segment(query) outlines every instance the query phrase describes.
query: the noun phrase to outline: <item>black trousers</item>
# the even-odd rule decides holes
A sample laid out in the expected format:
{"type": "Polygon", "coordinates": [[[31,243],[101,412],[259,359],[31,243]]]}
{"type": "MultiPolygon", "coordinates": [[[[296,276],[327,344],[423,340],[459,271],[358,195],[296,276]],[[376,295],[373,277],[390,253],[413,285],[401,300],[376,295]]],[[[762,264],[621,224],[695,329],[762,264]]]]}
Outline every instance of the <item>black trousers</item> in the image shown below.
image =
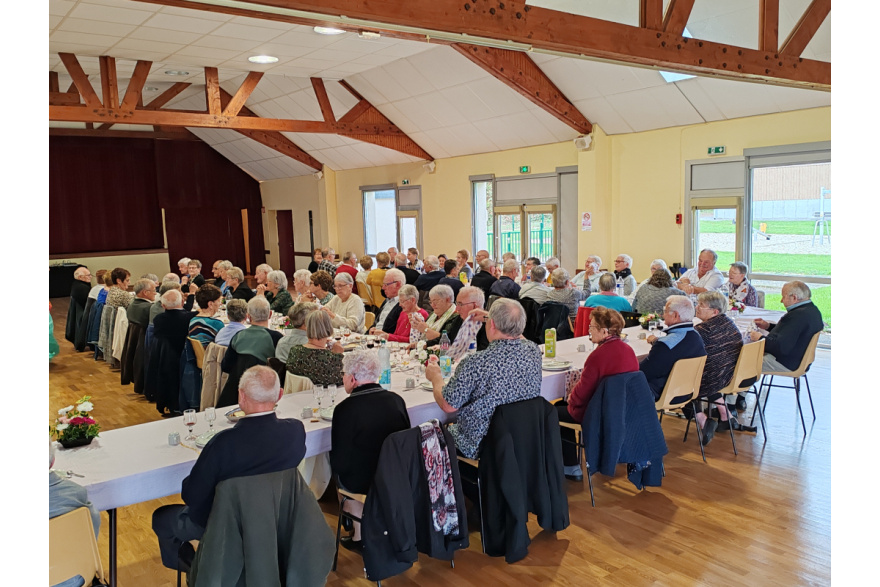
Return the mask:
{"type": "MultiPolygon", "coordinates": [[[[560,427],[560,432],[562,440],[562,453],[564,466],[570,466],[579,465],[577,454],[577,435],[575,431],[564,427],[560,427]]],[[[561,400],[555,404],[559,421],[569,423],[582,424],[574,420],[567,409],[567,401],[561,400]]]]}
{"type": "Polygon", "coordinates": [[[204,533],[205,529],[191,520],[188,514],[188,507],[182,504],[161,506],[154,511],[152,518],[152,527],[158,539],[161,557],[163,565],[174,570],[178,570],[178,550],[184,542],[201,539],[204,533]]]}

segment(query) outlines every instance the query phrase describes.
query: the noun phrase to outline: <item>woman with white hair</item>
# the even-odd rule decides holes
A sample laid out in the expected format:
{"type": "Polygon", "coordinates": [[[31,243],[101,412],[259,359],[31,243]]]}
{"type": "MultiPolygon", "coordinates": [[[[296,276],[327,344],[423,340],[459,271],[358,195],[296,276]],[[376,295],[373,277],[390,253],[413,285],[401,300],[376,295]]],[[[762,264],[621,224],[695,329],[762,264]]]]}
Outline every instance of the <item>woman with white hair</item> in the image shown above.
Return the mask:
{"type": "Polygon", "coordinates": [[[419,320],[423,321],[428,318],[428,313],[423,309],[418,306],[419,293],[415,286],[411,285],[405,285],[399,289],[398,300],[401,307],[401,312],[394,332],[390,334],[376,329],[371,329],[371,333],[375,334],[389,341],[403,342],[407,343],[411,342],[412,331],[419,332],[411,326],[419,320]]]}
{"type": "Polygon", "coordinates": [[[672,295],[685,295],[684,292],[674,287],[674,282],[670,272],[662,268],[653,272],[652,276],[648,279],[646,283],[639,287],[632,302],[633,311],[644,314],[649,313],[657,313],[662,312],[668,297],[672,295]]]}
{"type": "Polygon", "coordinates": [[[270,304],[271,310],[285,315],[294,302],[290,294],[287,290],[288,284],[286,274],[280,270],[274,270],[268,273],[266,285],[268,291],[264,295],[269,302],[269,294],[271,294],[271,299],[270,304]]]}
{"type": "Polygon", "coordinates": [[[672,275],[669,271],[665,260],[657,258],[659,259],[654,259],[651,263],[649,277],[644,280],[639,284],[639,288],[647,284],[655,272],[656,271],[661,269],[669,273],[671,279],[675,280],[672,275]]]}
{"type": "Polygon", "coordinates": [[[557,302],[566,305],[572,318],[576,317],[580,302],[588,297],[588,293],[582,289],[576,288],[570,280],[570,274],[563,268],[559,267],[553,271],[551,275],[553,288],[547,295],[547,302],[557,302]]]}
{"type": "Polygon", "coordinates": [[[290,329],[287,330],[284,337],[277,343],[275,357],[286,363],[291,348],[305,344],[308,340],[305,322],[307,316],[312,312],[320,309],[319,304],[308,302],[294,304],[287,313],[290,329]]]}
{"type": "MultiPolygon", "coordinates": [[[[335,407],[331,431],[331,445],[330,462],[340,487],[355,493],[366,493],[372,483],[382,445],[391,433],[411,428],[404,400],[394,392],[383,389],[377,382],[381,372],[381,366],[376,352],[356,351],[345,356],[342,361],[343,383],[346,393],[350,395],[335,407]]],[[[355,523],[353,536],[342,539],[342,545],[350,550],[359,551],[361,546],[359,524],[355,523]]],[[[354,500],[346,500],[346,510],[360,518],[364,505],[354,500]]]]}
{"type": "Polygon", "coordinates": [[[303,303],[309,301],[309,296],[311,280],[310,281],[311,272],[306,269],[299,269],[292,275],[294,291],[295,289],[294,303],[303,303]]]}
{"type": "Polygon", "coordinates": [[[735,262],[730,265],[728,274],[730,286],[730,299],[736,301],[744,303],[747,306],[758,306],[757,292],[755,288],[749,281],[747,276],[749,270],[748,265],[742,262],[735,262]]]}
{"type": "MultiPolygon", "coordinates": [[[[417,321],[411,326],[419,331],[424,339],[428,341],[428,346],[438,343],[449,322],[455,314],[454,293],[449,285],[439,284],[430,289],[429,300],[433,311],[426,322],[417,321]]],[[[448,263],[454,263],[451,259],[448,263]]]]}
{"type": "Polygon", "coordinates": [[[619,254],[614,262],[615,266],[614,274],[616,279],[623,279],[624,296],[631,296],[638,286],[634,276],[631,273],[632,257],[626,254],[619,254]]]}
{"type": "Polygon", "coordinates": [[[365,311],[362,299],[353,293],[354,289],[354,280],[350,274],[338,271],[333,281],[336,294],[327,305],[322,307],[322,311],[330,317],[332,325],[337,328],[348,328],[353,332],[364,334],[365,311]]]}

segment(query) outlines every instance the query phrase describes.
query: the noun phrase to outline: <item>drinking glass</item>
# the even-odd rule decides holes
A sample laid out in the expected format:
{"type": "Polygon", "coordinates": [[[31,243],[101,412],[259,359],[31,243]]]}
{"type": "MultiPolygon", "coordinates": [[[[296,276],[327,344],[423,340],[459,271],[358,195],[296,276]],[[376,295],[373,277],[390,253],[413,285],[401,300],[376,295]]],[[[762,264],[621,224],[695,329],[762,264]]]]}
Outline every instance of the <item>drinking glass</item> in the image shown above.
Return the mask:
{"type": "Polygon", "coordinates": [[[343,335],[346,339],[351,336],[351,332],[350,328],[346,327],[344,327],[343,330],[343,335]]]}
{"type": "Polygon", "coordinates": [[[195,426],[197,419],[197,415],[195,409],[188,409],[183,412],[183,420],[184,424],[188,427],[188,434],[184,440],[193,441],[197,438],[193,434],[193,427],[195,426]]]}
{"type": "Polygon", "coordinates": [[[652,335],[654,334],[660,322],[656,320],[652,320],[648,322],[648,326],[649,334],[652,335]]]}
{"type": "Polygon", "coordinates": [[[322,407],[322,403],[326,393],[325,387],[321,385],[315,385],[313,389],[313,396],[315,400],[317,407],[313,409],[313,414],[317,417],[322,407]]]}
{"type": "Polygon", "coordinates": [[[213,426],[216,419],[216,411],[214,407],[207,407],[205,411],[205,418],[209,425],[209,431],[213,431],[213,426]]]}
{"type": "Polygon", "coordinates": [[[330,407],[335,407],[335,398],[338,392],[338,385],[329,385],[328,388],[328,393],[331,403],[330,407]]]}

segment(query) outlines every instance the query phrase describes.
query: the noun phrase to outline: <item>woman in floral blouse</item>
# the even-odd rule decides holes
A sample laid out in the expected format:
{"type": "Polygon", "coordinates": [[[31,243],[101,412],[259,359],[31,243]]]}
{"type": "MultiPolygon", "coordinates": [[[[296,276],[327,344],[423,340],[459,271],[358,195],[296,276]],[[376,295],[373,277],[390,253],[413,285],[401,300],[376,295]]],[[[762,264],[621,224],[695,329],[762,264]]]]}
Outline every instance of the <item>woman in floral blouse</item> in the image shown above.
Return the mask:
{"type": "Polygon", "coordinates": [[[735,262],[730,265],[728,274],[730,285],[730,299],[743,303],[747,306],[752,306],[754,307],[758,305],[757,291],[749,282],[747,278],[748,270],[748,265],[742,262],[735,262]]]}
{"type": "Polygon", "coordinates": [[[333,336],[333,328],[330,318],[323,312],[313,311],[305,319],[307,341],[304,345],[292,347],[289,353],[286,365],[287,370],[292,374],[309,378],[315,385],[343,385],[343,380],[342,368],[343,348],[337,341],[330,350],[326,346],[333,336]]]}

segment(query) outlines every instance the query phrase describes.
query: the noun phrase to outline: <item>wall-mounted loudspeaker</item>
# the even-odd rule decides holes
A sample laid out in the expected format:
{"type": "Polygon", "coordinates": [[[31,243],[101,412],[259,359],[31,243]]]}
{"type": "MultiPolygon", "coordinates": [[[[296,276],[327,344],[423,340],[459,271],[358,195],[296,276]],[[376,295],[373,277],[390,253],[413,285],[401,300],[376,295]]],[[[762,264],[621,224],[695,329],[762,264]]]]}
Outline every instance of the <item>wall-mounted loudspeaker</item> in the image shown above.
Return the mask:
{"type": "Polygon", "coordinates": [[[435,171],[436,167],[436,163],[434,161],[430,161],[423,165],[423,167],[429,174],[433,174],[435,171]]]}
{"type": "Polygon", "coordinates": [[[592,140],[592,135],[585,135],[574,139],[574,144],[577,149],[582,151],[587,150],[590,148],[592,140]]]}

